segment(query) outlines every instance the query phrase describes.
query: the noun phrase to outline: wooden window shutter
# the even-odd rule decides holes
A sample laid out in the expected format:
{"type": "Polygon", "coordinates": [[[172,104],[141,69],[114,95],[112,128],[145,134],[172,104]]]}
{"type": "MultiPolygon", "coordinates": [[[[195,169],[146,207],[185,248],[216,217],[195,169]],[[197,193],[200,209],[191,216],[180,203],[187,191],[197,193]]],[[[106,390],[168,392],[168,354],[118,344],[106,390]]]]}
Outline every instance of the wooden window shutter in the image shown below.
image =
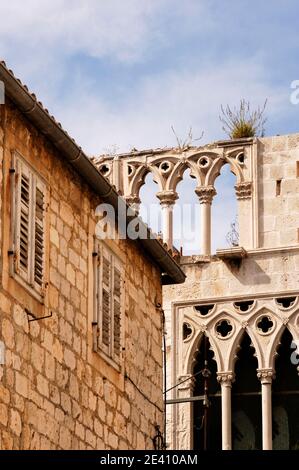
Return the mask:
{"type": "Polygon", "coordinates": [[[23,161],[21,157],[15,157],[14,162],[16,166],[15,171],[13,202],[13,217],[12,221],[13,225],[14,253],[14,270],[15,274],[21,277],[23,281],[38,292],[38,294],[43,294],[44,284],[45,252],[45,202],[46,186],[38,175],[23,161]]]}
{"type": "Polygon", "coordinates": [[[113,350],[114,354],[118,357],[120,356],[121,336],[121,272],[119,268],[114,264],[113,288],[113,350]]]}
{"type": "Polygon", "coordinates": [[[34,284],[38,287],[36,288],[43,289],[44,271],[44,234],[45,226],[44,228],[45,210],[45,188],[43,184],[37,179],[34,186],[34,240],[32,258],[33,258],[32,263],[33,267],[32,274],[34,284]]]}
{"type": "Polygon", "coordinates": [[[110,353],[111,327],[111,294],[110,296],[111,288],[111,256],[104,249],[101,258],[101,323],[101,340],[102,344],[105,348],[106,352],[110,353]]]}
{"type": "Polygon", "coordinates": [[[32,213],[32,183],[33,185],[32,175],[27,167],[22,162],[18,161],[17,167],[16,196],[15,220],[13,222],[15,226],[15,270],[26,282],[30,282],[31,259],[30,257],[31,237],[32,225],[31,227],[32,213]]]}

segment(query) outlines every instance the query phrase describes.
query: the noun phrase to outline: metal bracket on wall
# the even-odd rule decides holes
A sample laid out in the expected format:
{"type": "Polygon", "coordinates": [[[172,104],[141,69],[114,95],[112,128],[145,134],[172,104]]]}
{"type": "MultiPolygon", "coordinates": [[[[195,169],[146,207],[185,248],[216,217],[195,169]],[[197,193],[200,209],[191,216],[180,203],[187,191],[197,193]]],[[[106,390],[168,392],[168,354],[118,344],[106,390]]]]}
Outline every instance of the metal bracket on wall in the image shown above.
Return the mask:
{"type": "Polygon", "coordinates": [[[35,315],[27,309],[25,309],[25,313],[26,313],[28,317],[33,317],[30,319],[28,319],[28,323],[29,322],[37,321],[45,319],[50,318],[54,315],[53,314],[51,311],[50,315],[49,315],[42,317],[36,317],[36,315],[35,315]]]}

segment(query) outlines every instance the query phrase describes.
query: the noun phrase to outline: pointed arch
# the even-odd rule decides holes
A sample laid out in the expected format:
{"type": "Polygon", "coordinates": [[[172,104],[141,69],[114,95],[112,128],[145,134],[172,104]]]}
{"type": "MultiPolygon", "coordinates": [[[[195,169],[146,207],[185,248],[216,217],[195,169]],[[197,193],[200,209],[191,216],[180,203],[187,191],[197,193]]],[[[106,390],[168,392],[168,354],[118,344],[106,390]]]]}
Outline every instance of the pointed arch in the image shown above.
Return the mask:
{"type": "Polygon", "coordinates": [[[151,165],[147,165],[138,163],[139,164],[128,162],[128,167],[133,168],[133,174],[129,180],[129,192],[128,196],[139,197],[141,187],[145,184],[146,176],[152,172],[154,181],[158,184],[159,190],[156,192],[164,190],[163,180],[158,170],[155,166],[151,165]]]}
{"type": "Polygon", "coordinates": [[[186,166],[179,183],[176,187],[176,193],[178,197],[173,209],[173,234],[174,244],[178,249],[182,249],[183,255],[196,254],[200,252],[200,206],[198,198],[195,192],[197,183],[190,173],[190,167],[186,166]]]}
{"type": "Polygon", "coordinates": [[[236,240],[232,238],[230,243],[228,239],[232,231],[232,224],[236,224],[237,220],[238,208],[237,200],[234,188],[237,180],[230,170],[230,168],[227,163],[222,161],[220,166],[219,165],[221,175],[215,180],[215,186],[216,194],[213,199],[212,208],[212,252],[216,252],[216,249],[226,247],[233,243],[238,244],[237,235],[239,230],[235,230],[234,236],[236,240]]]}
{"type": "Polygon", "coordinates": [[[199,349],[203,336],[206,335],[209,340],[210,345],[210,349],[213,351],[216,364],[217,364],[217,370],[219,371],[223,370],[223,362],[220,353],[220,351],[215,340],[211,334],[206,330],[198,330],[193,339],[186,353],[186,357],[184,363],[184,375],[191,374],[193,369],[194,359],[196,354],[199,349]]]}
{"type": "Polygon", "coordinates": [[[161,205],[159,200],[156,195],[157,193],[157,185],[154,180],[152,172],[147,172],[142,186],[140,186],[139,196],[140,203],[139,214],[144,221],[148,224],[155,233],[160,234],[162,233],[162,216],[161,205]]]}
{"type": "Polygon", "coordinates": [[[240,344],[240,348],[238,352],[238,360],[235,366],[235,381],[232,387],[232,446],[233,450],[237,450],[262,449],[262,428],[260,386],[260,382],[257,377],[257,359],[252,348],[252,341],[247,331],[244,330],[240,344]]]}
{"type": "Polygon", "coordinates": [[[294,338],[287,327],[283,329],[278,350],[275,361],[276,377],[272,384],[272,393],[273,397],[272,401],[273,415],[273,448],[277,450],[298,450],[299,446],[299,420],[298,397],[299,378],[297,371],[297,360],[293,361],[291,355],[292,352],[291,345],[294,338]]]}

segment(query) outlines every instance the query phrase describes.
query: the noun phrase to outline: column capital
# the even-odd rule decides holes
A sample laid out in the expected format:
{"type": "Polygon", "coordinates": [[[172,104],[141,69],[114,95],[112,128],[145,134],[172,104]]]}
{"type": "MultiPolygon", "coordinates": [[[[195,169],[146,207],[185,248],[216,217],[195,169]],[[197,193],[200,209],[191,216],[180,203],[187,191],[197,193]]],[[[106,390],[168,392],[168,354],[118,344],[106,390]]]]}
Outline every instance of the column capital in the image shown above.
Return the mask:
{"type": "Polygon", "coordinates": [[[221,385],[231,387],[231,386],[235,379],[235,375],[234,372],[230,371],[227,371],[223,372],[217,372],[217,380],[221,385]]]}
{"type": "Polygon", "coordinates": [[[250,199],[252,195],[252,182],[242,182],[240,183],[239,183],[234,186],[236,193],[237,200],[238,199],[250,199]]]}
{"type": "Polygon", "coordinates": [[[178,198],[178,193],[172,190],[166,190],[164,191],[158,192],[156,195],[157,197],[160,201],[161,206],[172,206],[178,198]]]}
{"type": "Polygon", "coordinates": [[[213,199],[213,198],[217,193],[215,189],[212,185],[207,185],[209,186],[201,186],[196,188],[195,191],[195,192],[199,198],[200,204],[211,204],[213,199]]]}
{"type": "Polygon", "coordinates": [[[139,207],[141,203],[139,196],[133,195],[129,195],[131,196],[126,196],[124,197],[126,201],[130,206],[131,208],[137,212],[139,211],[139,207]]]}
{"type": "Polygon", "coordinates": [[[271,384],[273,379],[275,379],[275,370],[271,368],[265,368],[263,369],[257,369],[257,376],[259,380],[260,380],[262,384],[271,384]]]}
{"type": "Polygon", "coordinates": [[[183,383],[179,384],[177,388],[179,389],[177,390],[185,390],[185,391],[189,390],[191,394],[192,390],[193,391],[195,384],[195,377],[191,374],[185,374],[187,375],[182,375],[178,377],[178,382],[181,382],[183,383]]]}

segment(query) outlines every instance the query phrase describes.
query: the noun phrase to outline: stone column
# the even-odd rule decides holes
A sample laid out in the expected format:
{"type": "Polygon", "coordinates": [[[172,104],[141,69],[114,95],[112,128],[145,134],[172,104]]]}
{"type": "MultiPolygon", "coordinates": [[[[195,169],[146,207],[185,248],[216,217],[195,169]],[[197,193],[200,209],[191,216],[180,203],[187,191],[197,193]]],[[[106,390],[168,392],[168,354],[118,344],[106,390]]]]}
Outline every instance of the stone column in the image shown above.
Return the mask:
{"type": "Polygon", "coordinates": [[[167,243],[168,247],[172,248],[173,244],[173,207],[175,202],[178,198],[178,194],[174,191],[170,190],[168,191],[164,191],[157,193],[157,196],[160,201],[161,206],[162,210],[162,223],[163,243],[167,243]]]}
{"type": "Polygon", "coordinates": [[[232,383],[234,379],[234,375],[232,371],[222,372],[217,373],[217,379],[221,385],[221,404],[222,426],[222,450],[232,450],[232,440],[231,417],[231,389],[232,383]]]}
{"type": "Polygon", "coordinates": [[[201,255],[211,255],[211,206],[213,198],[216,194],[215,188],[211,185],[210,185],[206,187],[197,187],[195,191],[199,199],[201,206],[201,255]]]}
{"type": "MultiPolygon", "coordinates": [[[[192,402],[187,402],[183,403],[180,403],[177,405],[178,409],[178,426],[177,441],[176,445],[179,450],[192,450],[193,446],[193,406],[192,402]]],[[[183,380],[189,379],[178,386],[178,398],[188,398],[193,396],[194,382],[194,377],[190,374],[182,376],[181,375],[178,379],[179,382],[183,380]]]]}
{"type": "Polygon", "coordinates": [[[272,398],[271,391],[272,379],[275,378],[273,369],[257,369],[257,375],[261,382],[262,400],[262,430],[263,450],[272,450],[272,398]]]}
{"type": "Polygon", "coordinates": [[[247,248],[253,248],[253,244],[252,225],[253,224],[252,217],[251,205],[252,193],[252,182],[243,182],[235,185],[235,190],[236,196],[238,203],[238,214],[239,236],[239,246],[247,248]]]}

